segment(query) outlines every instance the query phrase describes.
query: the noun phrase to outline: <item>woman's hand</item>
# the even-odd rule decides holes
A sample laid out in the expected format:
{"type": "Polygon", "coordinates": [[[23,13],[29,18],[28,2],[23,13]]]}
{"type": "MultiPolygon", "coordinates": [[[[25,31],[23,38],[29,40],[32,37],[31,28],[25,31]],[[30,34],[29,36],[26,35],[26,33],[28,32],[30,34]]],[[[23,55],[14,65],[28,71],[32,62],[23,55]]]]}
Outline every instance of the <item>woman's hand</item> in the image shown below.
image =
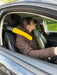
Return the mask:
{"type": "Polygon", "coordinates": [[[56,57],[57,55],[57,47],[54,47],[54,51],[56,57]]]}

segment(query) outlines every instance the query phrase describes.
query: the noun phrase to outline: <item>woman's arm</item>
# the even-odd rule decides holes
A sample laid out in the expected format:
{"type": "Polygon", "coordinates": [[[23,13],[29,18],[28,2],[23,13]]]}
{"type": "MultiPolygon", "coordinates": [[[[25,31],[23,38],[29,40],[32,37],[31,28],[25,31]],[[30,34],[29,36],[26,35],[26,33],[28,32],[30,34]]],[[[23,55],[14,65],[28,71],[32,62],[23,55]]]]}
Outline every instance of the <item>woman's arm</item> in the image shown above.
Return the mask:
{"type": "Polygon", "coordinates": [[[24,55],[27,55],[32,57],[35,57],[40,59],[48,58],[48,57],[54,57],[57,53],[56,53],[57,46],[56,49],[55,49],[55,47],[46,48],[47,49],[33,50],[33,48],[25,41],[24,37],[20,35],[17,35],[17,38],[16,38],[16,44],[18,48],[24,55]],[[54,49],[55,49],[55,50],[54,49]],[[55,53],[56,53],[56,54],[55,53]]]}

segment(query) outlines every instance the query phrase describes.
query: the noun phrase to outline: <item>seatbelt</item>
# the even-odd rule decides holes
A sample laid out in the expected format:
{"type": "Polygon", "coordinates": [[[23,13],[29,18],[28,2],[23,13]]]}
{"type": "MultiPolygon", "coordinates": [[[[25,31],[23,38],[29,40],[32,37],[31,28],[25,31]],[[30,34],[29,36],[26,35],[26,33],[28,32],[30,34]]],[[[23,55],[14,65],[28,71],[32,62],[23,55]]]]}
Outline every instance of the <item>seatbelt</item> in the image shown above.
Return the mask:
{"type": "Polygon", "coordinates": [[[32,39],[32,36],[25,32],[17,28],[13,28],[12,32],[23,36],[29,40],[32,41],[33,37],[32,39]]]}
{"type": "Polygon", "coordinates": [[[29,40],[32,41],[33,37],[27,33],[19,29],[14,27],[14,28],[9,26],[5,26],[5,29],[9,31],[13,31],[12,32],[23,36],[29,40]]]}

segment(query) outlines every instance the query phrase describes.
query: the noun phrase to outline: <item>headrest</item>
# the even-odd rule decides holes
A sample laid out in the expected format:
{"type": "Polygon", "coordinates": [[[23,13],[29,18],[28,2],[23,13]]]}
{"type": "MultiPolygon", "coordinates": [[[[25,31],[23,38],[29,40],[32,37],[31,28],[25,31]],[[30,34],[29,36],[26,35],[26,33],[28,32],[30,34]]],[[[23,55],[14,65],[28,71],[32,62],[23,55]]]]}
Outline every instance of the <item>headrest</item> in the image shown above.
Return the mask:
{"type": "Polygon", "coordinates": [[[21,23],[22,20],[20,16],[16,14],[10,14],[11,20],[11,25],[14,27],[18,26],[16,25],[21,25],[22,21],[21,23]]]}

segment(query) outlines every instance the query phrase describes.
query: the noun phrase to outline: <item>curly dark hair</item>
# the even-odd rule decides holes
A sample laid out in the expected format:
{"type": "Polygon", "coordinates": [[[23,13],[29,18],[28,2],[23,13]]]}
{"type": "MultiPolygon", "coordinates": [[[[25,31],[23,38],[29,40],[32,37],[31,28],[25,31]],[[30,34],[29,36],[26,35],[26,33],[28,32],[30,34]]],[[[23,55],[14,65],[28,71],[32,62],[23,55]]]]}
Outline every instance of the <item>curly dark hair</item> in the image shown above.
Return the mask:
{"type": "Polygon", "coordinates": [[[33,19],[34,21],[34,19],[30,17],[26,17],[24,18],[23,19],[22,24],[25,29],[27,24],[28,26],[33,19]]]}

